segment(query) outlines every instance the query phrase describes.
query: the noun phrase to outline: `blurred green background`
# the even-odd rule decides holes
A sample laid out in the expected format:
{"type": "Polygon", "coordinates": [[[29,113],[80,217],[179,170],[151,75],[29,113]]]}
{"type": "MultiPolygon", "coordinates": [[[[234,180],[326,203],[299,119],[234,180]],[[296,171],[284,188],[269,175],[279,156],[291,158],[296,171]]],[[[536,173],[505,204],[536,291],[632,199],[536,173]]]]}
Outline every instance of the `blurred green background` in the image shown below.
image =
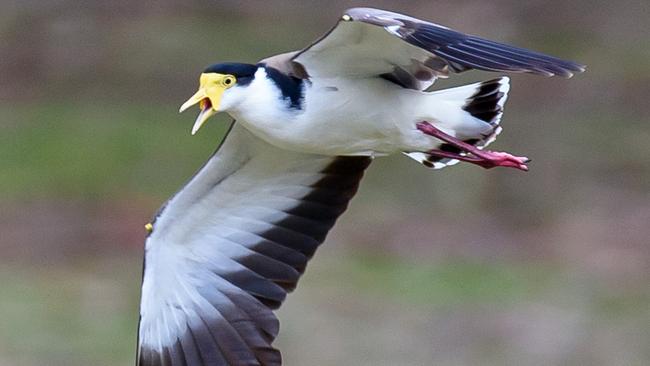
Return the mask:
{"type": "MultiPolygon", "coordinates": [[[[589,71],[570,80],[514,75],[502,134],[493,147],[533,158],[529,174],[505,169],[485,170],[464,164],[434,173],[401,156],[378,159],[370,168],[359,193],[313,261],[298,288],[279,313],[283,328],[277,342],[288,365],[650,365],[650,91],[649,2],[640,1],[447,1],[285,1],[38,1],[2,0],[0,10],[0,365],[131,365],[134,360],[144,225],[156,210],[210,155],[224,134],[226,117],[211,121],[196,137],[188,134],[195,115],[176,113],[180,104],[195,91],[200,70],[217,61],[254,61],[269,55],[303,47],[328,29],[348,6],[369,5],[403,12],[472,33],[586,63],[589,71]]],[[[472,72],[435,84],[437,88],[493,77],[486,73],[472,72]]]]}

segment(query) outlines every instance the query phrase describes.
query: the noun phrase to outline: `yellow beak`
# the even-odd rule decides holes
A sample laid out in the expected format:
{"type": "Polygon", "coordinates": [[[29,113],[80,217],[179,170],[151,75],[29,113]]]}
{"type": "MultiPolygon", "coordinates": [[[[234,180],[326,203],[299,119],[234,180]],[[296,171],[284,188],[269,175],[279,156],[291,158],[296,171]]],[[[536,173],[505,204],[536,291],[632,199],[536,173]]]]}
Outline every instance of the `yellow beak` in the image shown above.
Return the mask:
{"type": "Polygon", "coordinates": [[[226,75],[214,73],[202,73],[200,79],[200,85],[199,90],[182,105],[179,111],[181,113],[190,107],[198,103],[201,110],[192,128],[192,136],[196,133],[210,117],[218,112],[221,99],[226,87],[222,82],[226,75]]]}

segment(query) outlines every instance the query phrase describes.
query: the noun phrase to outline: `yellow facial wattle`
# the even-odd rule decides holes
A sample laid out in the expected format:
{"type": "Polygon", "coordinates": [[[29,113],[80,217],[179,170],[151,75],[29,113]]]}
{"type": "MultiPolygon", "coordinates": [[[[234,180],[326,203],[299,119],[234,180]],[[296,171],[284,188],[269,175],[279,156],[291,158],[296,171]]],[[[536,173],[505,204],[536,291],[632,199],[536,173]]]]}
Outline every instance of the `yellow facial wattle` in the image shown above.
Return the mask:
{"type": "Polygon", "coordinates": [[[218,112],[222,96],[226,89],[230,88],[236,84],[236,80],[235,76],[216,73],[203,73],[200,77],[200,83],[199,90],[182,105],[179,111],[182,112],[186,110],[190,107],[198,103],[201,109],[192,129],[193,136],[209,118],[218,112]]]}

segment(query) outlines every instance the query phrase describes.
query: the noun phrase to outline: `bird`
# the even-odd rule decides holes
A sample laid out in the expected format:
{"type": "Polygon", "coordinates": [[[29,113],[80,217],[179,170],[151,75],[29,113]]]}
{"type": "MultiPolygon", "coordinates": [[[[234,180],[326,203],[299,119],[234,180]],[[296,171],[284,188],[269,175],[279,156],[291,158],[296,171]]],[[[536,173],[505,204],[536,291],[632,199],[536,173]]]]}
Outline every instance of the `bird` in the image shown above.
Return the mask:
{"type": "Polygon", "coordinates": [[[230,129],[215,152],[182,189],[169,199],[147,225],[136,361],[138,366],[169,365],[282,365],[282,354],[272,344],[279,331],[279,322],[274,312],[295,288],[315,252],[355,194],[366,169],[376,157],[401,153],[429,168],[438,169],[463,161],[485,168],[508,167],[527,171],[529,158],[484,149],[501,132],[500,121],[511,84],[506,76],[459,87],[429,91],[435,80],[471,70],[570,77],[585,70],[585,65],[452,30],[440,25],[395,12],[370,8],[347,9],[330,31],[303,49],[266,58],[255,64],[224,62],[208,66],[199,77],[199,90],[180,107],[181,112],[197,104],[201,110],[191,130],[194,135],[214,113],[225,112],[232,117],[230,129]]]}

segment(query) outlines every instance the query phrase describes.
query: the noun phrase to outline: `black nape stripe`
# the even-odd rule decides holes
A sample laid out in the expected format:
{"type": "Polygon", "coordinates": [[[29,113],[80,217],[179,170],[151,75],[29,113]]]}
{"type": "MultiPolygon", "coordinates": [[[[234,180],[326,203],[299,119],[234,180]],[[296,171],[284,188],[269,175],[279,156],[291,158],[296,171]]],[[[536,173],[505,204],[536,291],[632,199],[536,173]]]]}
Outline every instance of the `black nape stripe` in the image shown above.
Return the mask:
{"type": "Polygon", "coordinates": [[[304,98],[304,80],[291,76],[285,74],[274,68],[267,66],[264,64],[259,64],[259,66],[264,67],[268,78],[272,80],[281,91],[283,99],[289,102],[289,108],[302,110],[304,98]]]}

